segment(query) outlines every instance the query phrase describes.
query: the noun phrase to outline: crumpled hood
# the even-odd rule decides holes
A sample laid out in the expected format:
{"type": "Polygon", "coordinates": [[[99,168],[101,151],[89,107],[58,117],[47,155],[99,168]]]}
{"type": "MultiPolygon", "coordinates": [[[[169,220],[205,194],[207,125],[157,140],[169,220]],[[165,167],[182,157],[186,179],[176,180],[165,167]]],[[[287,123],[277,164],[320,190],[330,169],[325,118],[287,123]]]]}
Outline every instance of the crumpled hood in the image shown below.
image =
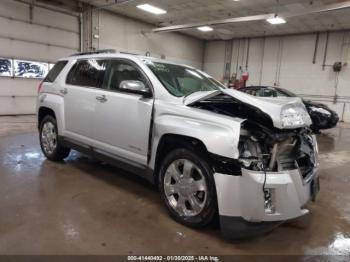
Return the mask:
{"type": "MultiPolygon", "coordinates": [[[[200,101],[214,97],[220,94],[225,94],[230,96],[237,100],[250,105],[260,110],[270,116],[275,127],[282,129],[284,128],[282,123],[281,114],[284,109],[289,107],[300,108],[304,110],[307,115],[307,111],[301,99],[297,97],[276,97],[278,98],[257,97],[232,89],[221,89],[223,90],[209,91],[197,92],[192,94],[188,96],[184,99],[183,103],[188,106],[200,101]]],[[[311,126],[311,119],[310,119],[304,126],[311,126]]]]}

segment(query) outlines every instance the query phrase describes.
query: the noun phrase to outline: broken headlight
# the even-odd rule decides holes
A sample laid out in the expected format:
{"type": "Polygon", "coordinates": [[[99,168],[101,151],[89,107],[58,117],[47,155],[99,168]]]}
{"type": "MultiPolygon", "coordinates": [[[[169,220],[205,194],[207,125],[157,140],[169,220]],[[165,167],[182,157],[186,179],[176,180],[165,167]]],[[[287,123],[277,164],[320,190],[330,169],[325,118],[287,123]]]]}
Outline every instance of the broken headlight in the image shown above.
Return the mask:
{"type": "Polygon", "coordinates": [[[292,105],[288,105],[283,108],[283,109],[281,113],[282,126],[285,128],[297,128],[305,126],[311,125],[311,119],[308,113],[304,107],[292,105]]]}

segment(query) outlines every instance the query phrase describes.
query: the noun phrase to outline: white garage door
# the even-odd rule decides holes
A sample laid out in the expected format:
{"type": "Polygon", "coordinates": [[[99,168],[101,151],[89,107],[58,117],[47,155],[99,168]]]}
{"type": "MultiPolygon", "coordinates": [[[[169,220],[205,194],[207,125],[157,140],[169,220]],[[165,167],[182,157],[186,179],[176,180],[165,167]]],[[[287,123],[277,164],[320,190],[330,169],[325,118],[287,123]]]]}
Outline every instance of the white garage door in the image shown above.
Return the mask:
{"type": "Polygon", "coordinates": [[[0,0],[0,57],[3,66],[8,60],[15,61],[17,74],[12,67],[12,72],[16,76],[0,76],[0,115],[31,114],[35,113],[35,108],[37,88],[40,82],[39,75],[34,73],[29,73],[31,70],[38,71],[62,57],[69,55],[78,51],[80,43],[79,28],[79,21],[77,17],[72,16],[36,7],[33,8],[32,16],[28,5],[10,0],[0,0]],[[29,63],[26,61],[38,62],[40,63],[29,63]],[[25,69],[28,73],[24,73],[25,69]]]}

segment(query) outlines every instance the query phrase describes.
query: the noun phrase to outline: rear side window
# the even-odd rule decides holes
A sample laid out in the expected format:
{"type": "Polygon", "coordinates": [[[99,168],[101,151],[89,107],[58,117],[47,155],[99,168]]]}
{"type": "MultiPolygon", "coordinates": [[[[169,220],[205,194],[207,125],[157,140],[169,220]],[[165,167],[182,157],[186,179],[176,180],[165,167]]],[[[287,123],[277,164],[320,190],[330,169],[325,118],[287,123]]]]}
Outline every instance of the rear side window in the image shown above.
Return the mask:
{"type": "Polygon", "coordinates": [[[58,61],[54,66],[49,72],[46,77],[45,76],[44,82],[50,82],[50,83],[54,82],[57,77],[66,65],[69,62],[67,61],[58,61]]]}
{"type": "Polygon", "coordinates": [[[72,68],[69,73],[67,77],[66,83],[72,85],[82,86],[89,87],[98,87],[102,84],[104,76],[106,70],[107,60],[102,60],[90,59],[88,60],[79,60],[72,68]]]}

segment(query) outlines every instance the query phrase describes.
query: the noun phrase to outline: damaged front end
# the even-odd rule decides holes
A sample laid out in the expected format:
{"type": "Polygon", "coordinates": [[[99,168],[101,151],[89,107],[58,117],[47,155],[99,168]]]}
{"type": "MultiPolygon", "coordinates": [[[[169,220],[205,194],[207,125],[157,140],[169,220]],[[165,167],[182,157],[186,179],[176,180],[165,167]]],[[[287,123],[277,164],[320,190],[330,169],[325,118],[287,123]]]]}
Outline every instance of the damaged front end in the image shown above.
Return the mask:
{"type": "Polygon", "coordinates": [[[248,120],[242,124],[241,136],[239,143],[239,150],[240,154],[239,161],[245,169],[257,171],[279,172],[298,169],[304,181],[308,183],[313,170],[318,166],[317,153],[317,144],[312,134],[309,129],[302,128],[280,132],[280,130],[272,130],[248,120]]]}
{"type": "Polygon", "coordinates": [[[270,230],[286,220],[298,217],[308,213],[304,206],[310,200],[314,200],[319,189],[318,174],[318,150],[316,140],[309,127],[311,123],[309,117],[304,114],[305,109],[303,105],[299,106],[297,102],[289,103],[280,102],[264,109],[269,104],[265,101],[259,101],[252,99],[252,103],[248,104],[250,97],[243,96],[238,98],[226,93],[203,99],[192,104],[192,106],[217,113],[245,119],[242,123],[238,147],[239,157],[235,159],[236,167],[240,168],[239,172],[231,173],[222,173],[215,171],[214,175],[217,193],[222,235],[226,237],[237,239],[261,234],[270,230]]]}

